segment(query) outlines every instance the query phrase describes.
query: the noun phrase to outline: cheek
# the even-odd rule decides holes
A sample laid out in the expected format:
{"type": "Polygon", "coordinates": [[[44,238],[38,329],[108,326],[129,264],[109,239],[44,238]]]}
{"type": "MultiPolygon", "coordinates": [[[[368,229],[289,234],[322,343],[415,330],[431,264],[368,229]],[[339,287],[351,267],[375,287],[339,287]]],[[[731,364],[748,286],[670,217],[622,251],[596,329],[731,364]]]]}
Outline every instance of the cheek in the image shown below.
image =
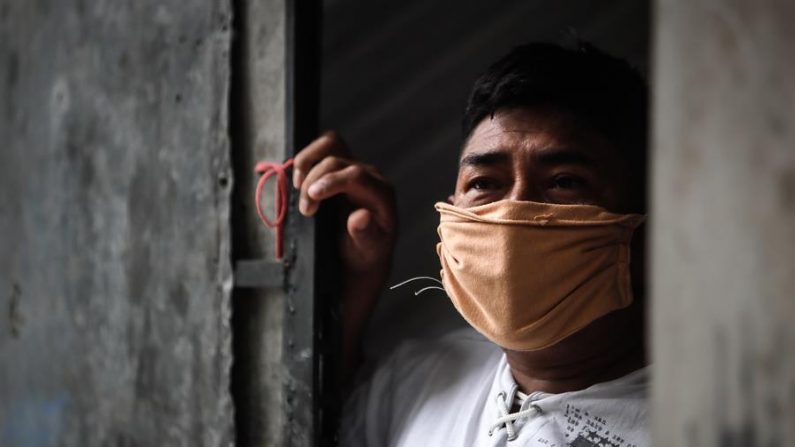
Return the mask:
{"type": "Polygon", "coordinates": [[[462,196],[464,197],[458,199],[454,204],[456,206],[462,208],[469,208],[477,205],[478,203],[470,199],[469,200],[466,196],[462,196]]]}
{"type": "Polygon", "coordinates": [[[474,205],[472,198],[467,195],[464,191],[457,189],[456,193],[452,196],[450,196],[451,202],[454,206],[464,208],[469,207],[474,205]]]}
{"type": "Polygon", "coordinates": [[[465,176],[460,175],[457,179],[454,194],[449,197],[449,199],[454,206],[465,208],[476,205],[475,194],[472,194],[467,188],[467,183],[470,179],[465,176]]]}
{"type": "Polygon", "coordinates": [[[465,195],[462,181],[459,177],[456,182],[455,189],[454,193],[447,198],[449,202],[456,206],[460,206],[462,199],[465,195]]]}
{"type": "Polygon", "coordinates": [[[481,192],[477,191],[464,192],[456,195],[454,205],[460,207],[465,208],[482,205],[506,199],[513,198],[511,194],[510,190],[494,190],[490,191],[481,192]]]}

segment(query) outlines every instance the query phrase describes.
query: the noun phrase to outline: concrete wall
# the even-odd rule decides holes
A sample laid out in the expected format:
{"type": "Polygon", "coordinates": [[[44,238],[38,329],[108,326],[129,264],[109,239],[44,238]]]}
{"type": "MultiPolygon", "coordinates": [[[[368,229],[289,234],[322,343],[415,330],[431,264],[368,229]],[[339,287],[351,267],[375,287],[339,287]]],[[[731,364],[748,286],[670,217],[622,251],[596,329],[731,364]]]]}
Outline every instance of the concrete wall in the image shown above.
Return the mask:
{"type": "MultiPolygon", "coordinates": [[[[261,259],[275,261],[274,231],[264,226],[256,215],[254,193],[258,177],[252,170],[258,160],[285,161],[285,0],[240,0],[235,3],[237,16],[235,22],[238,35],[234,65],[234,88],[231,126],[235,145],[234,158],[235,175],[234,214],[234,259],[261,259]]],[[[282,446],[284,421],[283,398],[284,369],[282,365],[285,295],[279,288],[240,289],[235,289],[234,306],[235,345],[234,388],[238,413],[236,418],[239,446],[282,446]]],[[[269,181],[263,195],[263,210],[273,218],[274,181],[269,181]]]]}
{"type": "Polygon", "coordinates": [[[231,359],[229,318],[231,282],[228,217],[231,176],[227,135],[227,92],[229,84],[230,6],[228,1],[139,0],[126,2],[66,0],[0,1],[0,246],[0,446],[230,446],[233,437],[229,377],[231,359]]]}
{"type": "Polygon", "coordinates": [[[657,2],[655,59],[652,239],[653,405],[655,446],[795,446],[795,324],[795,188],[795,60],[792,53],[795,40],[795,3],[786,0],[744,1],[669,0],[657,2]]]}

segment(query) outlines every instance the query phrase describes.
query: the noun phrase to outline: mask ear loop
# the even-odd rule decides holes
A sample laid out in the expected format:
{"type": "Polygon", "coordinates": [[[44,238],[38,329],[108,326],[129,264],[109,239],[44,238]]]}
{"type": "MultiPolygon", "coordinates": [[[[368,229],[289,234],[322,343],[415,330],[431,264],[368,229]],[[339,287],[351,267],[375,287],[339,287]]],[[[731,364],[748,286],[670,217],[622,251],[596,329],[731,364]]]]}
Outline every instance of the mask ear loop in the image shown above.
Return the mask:
{"type": "Polygon", "coordinates": [[[434,286],[428,286],[414,292],[414,295],[417,296],[425,291],[433,289],[442,291],[446,293],[446,291],[443,287],[443,283],[438,279],[433,277],[425,276],[417,276],[406,280],[394,285],[389,288],[389,290],[392,290],[407,284],[416,280],[424,279],[433,281],[439,284],[442,287],[434,286]]]}

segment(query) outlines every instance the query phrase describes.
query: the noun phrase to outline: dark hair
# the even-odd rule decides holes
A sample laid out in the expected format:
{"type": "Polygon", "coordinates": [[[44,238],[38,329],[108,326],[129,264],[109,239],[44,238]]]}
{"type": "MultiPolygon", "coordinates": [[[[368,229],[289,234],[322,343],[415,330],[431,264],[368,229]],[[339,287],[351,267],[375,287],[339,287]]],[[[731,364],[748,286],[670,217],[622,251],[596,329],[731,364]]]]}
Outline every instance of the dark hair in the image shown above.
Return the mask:
{"type": "MultiPolygon", "coordinates": [[[[580,122],[596,131],[616,145],[630,166],[633,189],[645,189],[647,130],[647,88],[643,77],[625,61],[611,56],[580,40],[576,40],[572,49],[549,43],[533,43],[517,47],[504,57],[489,67],[476,81],[470,94],[463,119],[463,134],[466,139],[481,121],[501,109],[519,107],[549,107],[572,113],[580,122]]],[[[644,196],[644,191],[634,191],[644,196]]]]}

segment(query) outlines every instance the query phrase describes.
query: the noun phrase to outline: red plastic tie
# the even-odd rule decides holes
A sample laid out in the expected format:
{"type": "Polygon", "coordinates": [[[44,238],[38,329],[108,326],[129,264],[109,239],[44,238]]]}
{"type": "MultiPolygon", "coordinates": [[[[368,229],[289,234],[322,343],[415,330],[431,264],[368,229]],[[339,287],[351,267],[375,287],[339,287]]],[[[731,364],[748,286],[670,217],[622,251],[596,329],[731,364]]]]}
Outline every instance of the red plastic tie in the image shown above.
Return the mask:
{"type": "Polygon", "coordinates": [[[275,228],[276,232],[275,249],[277,259],[282,259],[283,253],[283,225],[287,210],[288,194],[288,184],[286,174],[286,170],[291,167],[293,163],[292,157],[282,164],[262,161],[256,164],[255,171],[261,175],[256,188],[255,198],[257,214],[264,225],[270,228],[275,228]],[[262,192],[266,182],[272,175],[276,175],[275,216],[274,220],[270,220],[264,213],[262,209],[261,200],[262,192]]]}

